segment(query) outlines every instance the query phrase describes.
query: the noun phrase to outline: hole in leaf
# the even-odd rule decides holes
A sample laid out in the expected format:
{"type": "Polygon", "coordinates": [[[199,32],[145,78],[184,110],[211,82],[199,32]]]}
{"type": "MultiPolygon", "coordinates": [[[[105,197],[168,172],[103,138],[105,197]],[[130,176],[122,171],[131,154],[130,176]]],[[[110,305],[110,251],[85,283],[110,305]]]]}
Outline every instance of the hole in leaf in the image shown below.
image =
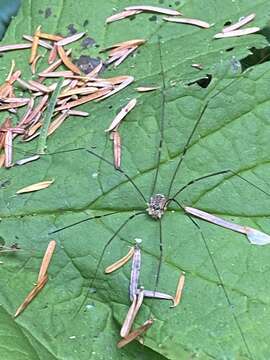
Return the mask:
{"type": "Polygon", "coordinates": [[[234,48],[235,47],[231,47],[229,48],[228,48],[224,51],[228,52],[232,51],[234,48]]]}
{"type": "Polygon", "coordinates": [[[207,88],[209,85],[212,79],[212,75],[208,74],[206,74],[206,76],[202,78],[188,83],[187,85],[190,86],[196,84],[203,88],[207,88]]]}
{"type": "Polygon", "coordinates": [[[228,26],[232,24],[232,22],[230,21],[226,21],[224,24],[224,26],[228,26]]]}
{"type": "Polygon", "coordinates": [[[269,47],[266,47],[261,49],[253,48],[250,49],[251,53],[251,54],[244,58],[240,60],[241,65],[242,67],[242,71],[244,71],[248,68],[253,66],[261,64],[270,60],[270,51],[269,47]]]}

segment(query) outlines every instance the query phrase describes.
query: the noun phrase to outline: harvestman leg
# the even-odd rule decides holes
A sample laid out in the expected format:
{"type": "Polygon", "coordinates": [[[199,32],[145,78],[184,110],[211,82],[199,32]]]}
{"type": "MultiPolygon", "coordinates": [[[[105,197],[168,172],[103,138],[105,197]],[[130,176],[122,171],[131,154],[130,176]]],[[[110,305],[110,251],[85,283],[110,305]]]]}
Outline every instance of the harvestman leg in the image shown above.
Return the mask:
{"type": "MultiPolygon", "coordinates": [[[[140,211],[128,217],[118,228],[106,243],[103,248],[98,261],[95,272],[94,273],[93,278],[89,283],[88,289],[92,288],[95,280],[96,280],[97,274],[100,268],[101,264],[102,261],[105,254],[106,250],[111,243],[124,227],[132,220],[136,217],[143,214],[144,215],[145,215],[145,211],[140,211]]],[[[85,303],[86,300],[88,295],[88,291],[84,299],[77,312],[75,313],[77,314],[79,313],[85,303]]]]}
{"type": "MultiPolygon", "coordinates": [[[[213,267],[218,279],[218,281],[222,288],[227,302],[231,311],[234,321],[237,327],[247,351],[250,358],[253,359],[253,357],[251,351],[249,347],[243,331],[237,317],[234,312],[233,309],[233,304],[230,299],[229,295],[224,284],[216,263],[212,254],[210,250],[206,239],[201,228],[197,222],[190,215],[186,213],[189,219],[196,227],[200,233],[202,239],[213,267]]],[[[176,203],[179,207],[180,209],[184,211],[184,209],[180,203],[176,200],[175,199],[171,199],[171,201],[176,203]]]]}

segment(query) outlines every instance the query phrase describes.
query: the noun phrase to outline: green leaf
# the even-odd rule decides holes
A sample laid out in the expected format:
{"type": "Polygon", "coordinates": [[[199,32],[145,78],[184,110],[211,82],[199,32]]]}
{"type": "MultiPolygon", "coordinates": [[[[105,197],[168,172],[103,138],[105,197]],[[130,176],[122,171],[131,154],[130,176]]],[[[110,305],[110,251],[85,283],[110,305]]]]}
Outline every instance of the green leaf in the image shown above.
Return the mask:
{"type": "MultiPolygon", "coordinates": [[[[140,94],[135,89],[138,85],[161,85],[165,77],[164,142],[156,191],[166,195],[174,171],[189,136],[205,104],[209,102],[174,183],[173,192],[194,178],[223,169],[231,169],[268,191],[269,170],[269,87],[270,73],[268,63],[258,64],[245,73],[240,73],[239,61],[251,53],[249,49],[268,46],[267,38],[261,34],[223,40],[213,40],[213,35],[221,30],[225,23],[253,12],[257,14],[254,24],[263,27],[267,25],[267,1],[208,1],[187,1],[181,5],[163,1],[149,1],[145,3],[179,8],[185,15],[214,23],[210,29],[205,30],[185,25],[165,23],[160,15],[141,14],[132,20],[127,19],[105,26],[105,18],[136,1],[76,2],[68,0],[61,2],[23,2],[19,15],[8,29],[4,43],[20,43],[22,34],[32,34],[39,24],[45,32],[67,34],[69,29],[86,30],[96,44],[84,50],[79,42],[72,45],[74,58],[84,55],[96,58],[100,49],[120,41],[143,38],[148,42],[115,70],[108,69],[102,76],[133,75],[136,81],[125,90],[102,102],[83,105],[82,109],[90,113],[89,118],[70,117],[47,141],[48,154],[35,162],[8,170],[1,169],[1,181],[8,180],[0,190],[1,224],[0,235],[7,246],[17,241],[23,251],[1,257],[0,279],[1,290],[0,297],[2,330],[0,334],[1,353],[4,360],[15,359],[173,359],[268,359],[270,355],[268,346],[270,313],[268,284],[270,247],[251,246],[244,236],[197,220],[204,234],[211,258],[198,230],[179,208],[172,204],[162,219],[163,255],[158,291],[174,294],[180,272],[186,271],[186,282],[181,305],[171,310],[167,301],[146,300],[136,320],[136,328],[152,314],[157,320],[144,337],[144,346],[137,341],[120,350],[116,347],[120,329],[130,304],[128,293],[130,264],[110,275],[104,275],[103,270],[126,253],[136,237],[142,239],[142,269],[140,283],[148,290],[154,289],[159,256],[159,225],[146,214],[129,222],[107,248],[94,283],[89,292],[89,284],[94,275],[104,245],[124,221],[136,211],[144,211],[147,206],[128,180],[103,161],[83,150],[66,152],[77,147],[91,149],[112,161],[112,145],[104,131],[118,111],[132,98],[137,97],[137,105],[121,124],[123,168],[149,200],[156,168],[162,115],[162,91],[140,94]],[[12,316],[37,279],[40,263],[48,243],[54,237],[58,245],[49,269],[49,282],[23,313],[15,321],[12,316]],[[55,178],[54,186],[40,192],[14,196],[19,188],[49,178],[55,178]],[[50,232],[91,216],[105,214],[113,210],[119,214],[84,222],[54,234],[50,232]],[[210,84],[204,89],[195,81],[211,75],[210,84]],[[192,63],[203,63],[203,71],[192,68],[192,63]],[[161,37],[161,59],[159,53],[159,37],[161,37]],[[78,314],[86,295],[86,302],[78,314]]],[[[269,233],[269,197],[237,177],[230,175],[210,178],[192,185],[177,198],[182,204],[189,205],[269,233]]],[[[28,50],[4,54],[1,75],[4,80],[9,70],[12,58],[26,80],[31,76],[28,64],[28,50]]],[[[14,145],[15,160],[36,149],[37,141],[24,144],[17,140],[14,145]]],[[[39,71],[47,66],[47,54],[39,64],[39,71]]],[[[2,121],[8,114],[0,114],[2,121]]]]}

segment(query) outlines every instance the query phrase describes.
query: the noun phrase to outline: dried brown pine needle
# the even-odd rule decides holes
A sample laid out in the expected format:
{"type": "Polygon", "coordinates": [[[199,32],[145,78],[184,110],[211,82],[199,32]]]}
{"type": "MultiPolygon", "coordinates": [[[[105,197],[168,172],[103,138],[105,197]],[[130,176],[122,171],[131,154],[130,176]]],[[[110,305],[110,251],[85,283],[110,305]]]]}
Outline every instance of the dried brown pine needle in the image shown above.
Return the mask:
{"type": "Polygon", "coordinates": [[[201,64],[197,64],[195,63],[191,65],[192,67],[198,69],[198,70],[202,70],[203,69],[203,65],[201,64]]]}
{"type": "Polygon", "coordinates": [[[112,133],[113,146],[114,158],[114,165],[116,169],[120,169],[121,165],[121,138],[120,133],[116,130],[115,129],[112,133]]]}
{"type": "Polygon", "coordinates": [[[114,59],[115,63],[114,62],[114,67],[116,67],[122,63],[129,55],[137,49],[137,46],[126,50],[125,49],[125,53],[117,59],[114,59]]]}
{"type": "Polygon", "coordinates": [[[80,88],[76,88],[69,90],[67,90],[61,93],[58,98],[61,98],[74,95],[85,95],[96,92],[99,89],[96,87],[78,87],[80,88]]]}
{"type": "Polygon", "coordinates": [[[80,75],[81,73],[80,69],[74,64],[72,62],[68,57],[68,56],[62,46],[57,46],[57,48],[59,56],[68,69],[69,69],[74,73],[80,75]]]}
{"type": "MultiPolygon", "coordinates": [[[[53,63],[46,69],[42,71],[42,74],[53,72],[55,70],[62,64],[62,59],[59,59],[57,60],[53,63]]],[[[66,52],[67,57],[69,54],[70,56],[71,50],[71,49],[66,52]]],[[[44,79],[39,79],[39,81],[41,81],[44,79]]],[[[39,77],[41,77],[41,74],[39,74],[39,77]]]]}
{"type": "Polygon", "coordinates": [[[4,146],[5,152],[5,168],[8,168],[12,166],[12,141],[13,137],[12,132],[11,130],[7,130],[5,138],[5,142],[4,146]]]}
{"type": "Polygon", "coordinates": [[[46,86],[38,82],[33,80],[29,80],[28,83],[30,86],[36,88],[36,91],[41,91],[43,93],[48,93],[52,91],[46,86]]]}
{"type": "Polygon", "coordinates": [[[152,325],[154,321],[154,319],[149,319],[141,326],[130,333],[123,339],[120,340],[117,345],[118,348],[121,348],[125,346],[129,343],[134,340],[148,330],[152,325]]]}
{"type": "Polygon", "coordinates": [[[55,240],[51,240],[49,243],[43,258],[40,269],[38,277],[38,282],[41,282],[44,277],[46,276],[49,265],[54,252],[56,246],[56,242],[55,240]]]}
{"type": "Polygon", "coordinates": [[[250,22],[255,18],[256,14],[254,13],[251,14],[247,16],[242,18],[242,19],[235,23],[229,26],[224,27],[222,30],[223,33],[230,32],[236,30],[250,22]]]}
{"type": "Polygon", "coordinates": [[[170,306],[173,307],[177,306],[180,302],[184,286],[185,280],[185,274],[184,272],[180,275],[177,287],[176,292],[174,299],[174,304],[170,306]]]}
{"type": "Polygon", "coordinates": [[[50,123],[48,130],[48,136],[49,136],[55,132],[61,125],[66,119],[67,118],[69,114],[68,111],[64,111],[66,112],[61,113],[57,118],[50,123]]]}
{"type": "Polygon", "coordinates": [[[137,101],[136,99],[131,99],[126,106],[124,106],[114,119],[108,129],[105,130],[105,132],[109,132],[115,129],[125,117],[136,105],[137,101]]]}
{"type": "Polygon", "coordinates": [[[12,125],[11,118],[9,117],[7,117],[1,125],[0,128],[0,149],[3,149],[5,144],[6,130],[8,130],[12,125]]]}
{"type": "Polygon", "coordinates": [[[33,155],[33,156],[26,158],[18,160],[15,163],[15,165],[21,166],[33,161],[37,160],[41,157],[38,155],[33,155]]]}
{"type": "Polygon", "coordinates": [[[96,77],[101,70],[103,66],[103,62],[101,60],[100,62],[91,72],[87,74],[87,77],[92,78],[96,77]]]}
{"type": "Polygon", "coordinates": [[[111,272],[115,271],[127,263],[132,257],[134,253],[134,246],[133,246],[126,255],[111,265],[106,268],[105,271],[106,274],[113,273],[111,272]]]}
{"type": "Polygon", "coordinates": [[[94,93],[89,95],[83,96],[80,99],[72,101],[55,109],[55,111],[60,111],[72,108],[88,102],[93,100],[102,97],[110,92],[110,89],[102,89],[98,90],[94,93]]]}
{"type": "Polygon", "coordinates": [[[135,89],[139,92],[148,92],[160,89],[160,87],[158,86],[140,86],[142,87],[138,87],[135,89]]]}
{"type": "Polygon", "coordinates": [[[11,45],[5,45],[0,47],[0,52],[12,51],[13,50],[27,49],[32,47],[32,45],[30,44],[15,44],[11,45]]]}
{"type": "Polygon", "coordinates": [[[40,38],[52,41],[59,41],[63,39],[63,37],[62,36],[46,33],[40,32],[39,34],[39,38],[40,38]]]}
{"type": "Polygon", "coordinates": [[[64,46],[71,43],[76,41],[82,38],[85,34],[85,32],[80,32],[82,33],[77,33],[68,37],[64,38],[63,38],[57,42],[57,45],[60,46],[64,46]]]}
{"type": "Polygon", "coordinates": [[[134,298],[131,306],[130,307],[123,324],[120,331],[120,336],[126,338],[130,332],[130,330],[136,317],[143,302],[144,296],[144,291],[143,287],[139,289],[138,295],[134,296],[134,298]]]}
{"type": "Polygon", "coordinates": [[[232,31],[224,33],[218,33],[215,35],[214,36],[215,39],[226,38],[231,37],[235,37],[247,35],[255,33],[261,30],[259,27],[251,27],[249,28],[248,28],[232,31]]]}
{"type": "Polygon", "coordinates": [[[48,275],[45,275],[41,281],[35,286],[27,296],[23,302],[16,311],[14,316],[15,318],[21,314],[32,300],[33,300],[42,289],[45,285],[48,279],[48,275]]]}
{"type": "Polygon", "coordinates": [[[34,35],[32,44],[30,58],[29,57],[29,62],[31,65],[37,55],[37,53],[39,37],[41,26],[38,26],[34,35]]]}
{"type": "Polygon", "coordinates": [[[53,183],[54,183],[54,180],[46,180],[48,181],[44,181],[30,185],[21,189],[16,192],[16,194],[20,194],[32,192],[41,190],[47,188],[53,183]]]}
{"type": "MultiPolygon", "coordinates": [[[[52,45],[45,41],[39,39],[38,41],[38,45],[39,45],[47,49],[51,50],[53,47],[52,45]]],[[[31,36],[27,35],[23,35],[23,38],[31,42],[35,41],[33,40],[35,39],[31,36]]],[[[31,44],[30,47],[32,46],[31,44]]]]}
{"type": "Polygon", "coordinates": [[[170,22],[180,23],[193,25],[196,26],[203,28],[210,28],[211,25],[208,23],[204,21],[196,19],[180,17],[164,17],[163,20],[170,22]]]}
{"type": "Polygon", "coordinates": [[[118,20],[124,19],[124,18],[139,14],[140,12],[141,14],[142,10],[126,10],[119,13],[113,15],[107,18],[106,21],[107,24],[118,20]]]}
{"type": "Polygon", "coordinates": [[[66,71],[49,72],[45,72],[39,73],[40,78],[41,77],[43,77],[48,78],[46,77],[58,78],[62,77],[67,78],[72,78],[73,76],[73,72],[68,70],[66,71]]]}
{"type": "Polygon", "coordinates": [[[125,7],[125,10],[135,10],[142,11],[159,13],[173,16],[182,15],[179,11],[171,9],[159,7],[153,6],[148,6],[141,5],[137,6],[133,6],[125,7]]]}
{"type": "Polygon", "coordinates": [[[0,167],[1,169],[4,165],[5,161],[5,154],[3,153],[1,154],[0,155],[0,167]]]}
{"type": "MultiPolygon", "coordinates": [[[[132,47],[141,45],[145,43],[147,41],[143,39],[133,39],[135,40],[130,40],[119,43],[117,43],[108,47],[103,49],[102,52],[107,51],[111,49],[119,48],[123,49],[132,47]]],[[[113,50],[112,52],[112,56],[114,54],[113,50]]]]}
{"type": "MultiPolygon", "coordinates": [[[[126,76],[126,80],[125,80],[119,85],[114,88],[114,90],[110,91],[108,91],[108,93],[97,100],[97,102],[106,99],[106,98],[111,96],[120,91],[129,85],[134,81],[134,77],[130,76],[126,76]]],[[[107,78],[106,80],[108,80],[107,78]]]]}
{"type": "Polygon", "coordinates": [[[36,67],[38,60],[39,60],[43,57],[41,55],[37,55],[35,59],[33,61],[31,65],[31,70],[32,74],[35,74],[36,72],[36,67]]]}

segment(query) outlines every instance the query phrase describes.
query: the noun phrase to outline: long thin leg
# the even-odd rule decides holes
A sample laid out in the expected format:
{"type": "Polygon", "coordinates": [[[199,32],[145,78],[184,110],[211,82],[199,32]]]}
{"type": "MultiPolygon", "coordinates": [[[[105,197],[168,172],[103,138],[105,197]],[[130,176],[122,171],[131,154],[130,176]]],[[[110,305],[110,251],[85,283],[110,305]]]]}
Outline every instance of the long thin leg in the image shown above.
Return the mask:
{"type": "Polygon", "coordinates": [[[207,101],[203,107],[203,108],[198,119],[196,121],[191,132],[185,145],[181,156],[178,162],[176,167],[169,185],[168,192],[168,197],[170,197],[171,190],[177,174],[184,159],[186,153],[189,147],[190,143],[197,128],[206,110],[209,103],[209,101],[207,101]]]}
{"type": "MultiPolygon", "coordinates": [[[[92,288],[97,276],[97,274],[101,265],[103,258],[108,247],[112,242],[114,239],[120,232],[131,220],[140,215],[145,214],[146,214],[145,211],[141,211],[131,215],[121,224],[115,232],[106,243],[103,248],[100,256],[92,279],[89,283],[88,289],[92,288]]],[[[82,308],[87,298],[88,294],[88,291],[84,298],[82,303],[79,308],[76,314],[78,314],[82,308]]]]}
{"type": "Polygon", "coordinates": [[[59,151],[57,151],[59,152],[49,153],[42,156],[54,155],[64,153],[79,151],[81,151],[83,150],[98,158],[114,168],[115,170],[119,172],[127,178],[127,179],[132,185],[136,190],[139,195],[141,196],[145,203],[147,203],[146,197],[144,195],[132,179],[123,169],[119,168],[115,169],[114,164],[110,161],[102,156],[89,149],[85,148],[73,148],[75,149],[71,149],[59,151]]]}
{"type": "MultiPolygon", "coordinates": [[[[188,217],[190,221],[194,224],[200,233],[202,239],[205,247],[210,259],[215,272],[218,279],[218,281],[223,290],[225,297],[230,309],[232,310],[231,312],[235,323],[237,327],[249,357],[253,360],[254,358],[249,347],[243,331],[237,317],[233,311],[233,304],[231,300],[230,299],[228,291],[226,289],[216,263],[212,254],[211,253],[210,249],[202,230],[198,223],[188,214],[185,213],[188,217]]],[[[177,200],[173,199],[171,200],[174,202],[184,211],[184,209],[180,203],[177,200]]]]}
{"type": "Polygon", "coordinates": [[[170,197],[170,194],[177,174],[180,168],[190,144],[194,134],[196,132],[197,128],[200,123],[205,112],[211,100],[212,100],[217,96],[223,91],[229,87],[241,78],[242,77],[237,77],[239,78],[234,79],[227,84],[220,90],[217,91],[217,93],[210,97],[208,101],[206,101],[206,102],[202,109],[198,119],[196,121],[189,136],[185,145],[182,153],[177,164],[172,178],[169,186],[168,193],[167,197],[170,197]]]}
{"type": "Polygon", "coordinates": [[[155,192],[160,165],[161,155],[163,146],[164,132],[165,109],[165,80],[165,78],[163,64],[160,40],[160,36],[158,39],[158,44],[160,63],[160,68],[161,68],[160,72],[162,76],[162,85],[161,94],[162,98],[161,103],[161,108],[160,129],[160,139],[159,143],[157,161],[157,165],[154,178],[153,185],[151,193],[153,195],[155,192]]]}
{"type": "Polygon", "coordinates": [[[228,169],[224,170],[223,170],[207,174],[200,177],[194,179],[190,181],[182,187],[173,195],[172,199],[176,198],[180,193],[190,186],[202,180],[204,180],[208,178],[224,174],[230,173],[235,176],[239,177],[239,178],[255,188],[260,191],[264,193],[265,195],[270,196],[270,193],[267,192],[263,189],[258,186],[232,170],[228,169]]]}
{"type": "Polygon", "coordinates": [[[160,219],[158,220],[159,226],[159,249],[160,253],[158,265],[155,282],[154,292],[156,292],[158,288],[158,285],[160,276],[161,268],[163,257],[163,241],[162,224],[162,220],[160,219]]]}
{"type": "Polygon", "coordinates": [[[68,228],[70,228],[85,222],[88,221],[105,217],[116,214],[120,213],[118,212],[110,212],[112,213],[108,213],[101,215],[97,215],[90,217],[84,219],[71,224],[65,226],[61,228],[54,230],[50,232],[49,231],[49,235],[57,233],[64,230],[68,228]]]}

